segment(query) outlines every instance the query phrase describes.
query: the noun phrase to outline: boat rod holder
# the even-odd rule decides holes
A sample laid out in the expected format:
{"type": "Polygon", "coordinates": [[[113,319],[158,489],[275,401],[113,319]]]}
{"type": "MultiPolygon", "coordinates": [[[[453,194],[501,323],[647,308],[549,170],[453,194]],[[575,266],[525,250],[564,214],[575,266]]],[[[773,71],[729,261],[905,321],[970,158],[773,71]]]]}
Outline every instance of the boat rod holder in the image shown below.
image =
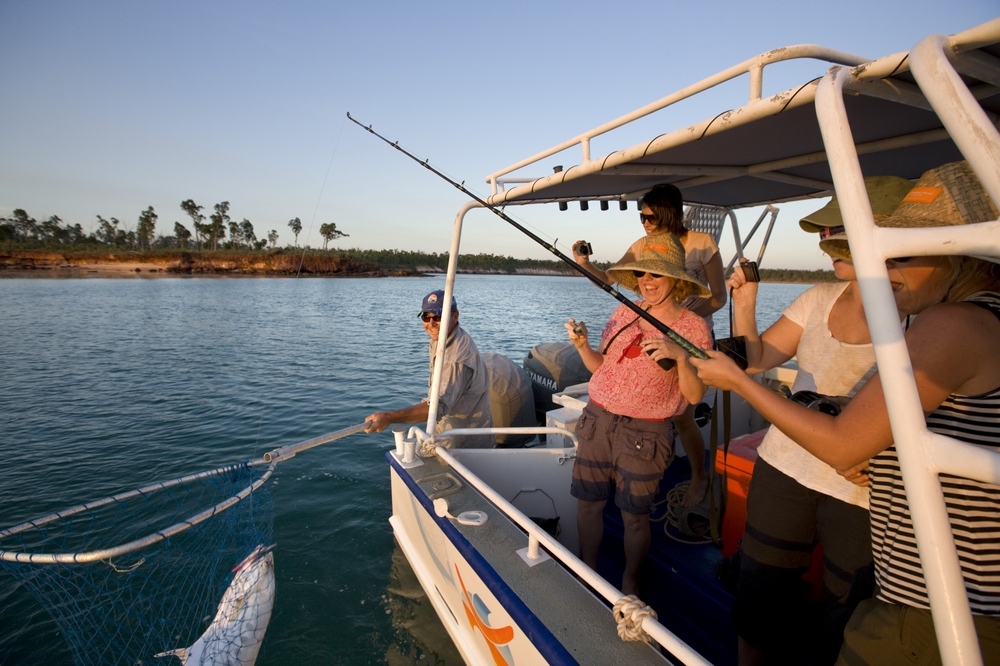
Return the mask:
{"type": "Polygon", "coordinates": [[[380,139],[452,185],[536,242],[609,294],[664,335],[684,349],[687,353],[696,358],[703,359],[709,358],[705,352],[638,306],[607,283],[598,278],[561,252],[553,245],[547,242],[508,216],[501,210],[487,202],[466,188],[430,165],[428,160],[421,160],[400,146],[398,141],[392,142],[373,130],[371,125],[366,126],[353,117],[347,112],[347,118],[363,129],[380,139]]]}

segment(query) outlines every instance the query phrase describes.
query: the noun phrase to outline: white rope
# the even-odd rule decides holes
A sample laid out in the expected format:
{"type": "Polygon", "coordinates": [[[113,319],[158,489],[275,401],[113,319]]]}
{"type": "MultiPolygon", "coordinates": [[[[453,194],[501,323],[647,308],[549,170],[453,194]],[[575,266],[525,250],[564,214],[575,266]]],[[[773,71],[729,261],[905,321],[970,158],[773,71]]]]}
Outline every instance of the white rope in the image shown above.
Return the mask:
{"type": "Polygon", "coordinates": [[[656,621],[657,615],[655,611],[634,595],[628,595],[620,598],[613,606],[613,613],[617,626],[617,631],[620,638],[625,641],[634,642],[643,641],[652,644],[652,639],[641,627],[643,620],[648,617],[656,621]]]}
{"type": "MultiPolygon", "coordinates": [[[[681,531],[679,510],[683,511],[683,502],[686,497],[689,487],[689,482],[684,481],[677,484],[668,492],[664,499],[655,503],[650,508],[654,510],[658,507],[666,504],[667,508],[664,514],[658,517],[651,517],[649,522],[664,522],[663,530],[666,536],[680,543],[691,545],[700,545],[712,543],[711,538],[707,536],[708,528],[707,524],[701,538],[688,537],[681,531]],[[682,536],[677,536],[671,531],[671,527],[680,532],[682,536]]],[[[710,488],[707,492],[711,492],[710,488]]]]}

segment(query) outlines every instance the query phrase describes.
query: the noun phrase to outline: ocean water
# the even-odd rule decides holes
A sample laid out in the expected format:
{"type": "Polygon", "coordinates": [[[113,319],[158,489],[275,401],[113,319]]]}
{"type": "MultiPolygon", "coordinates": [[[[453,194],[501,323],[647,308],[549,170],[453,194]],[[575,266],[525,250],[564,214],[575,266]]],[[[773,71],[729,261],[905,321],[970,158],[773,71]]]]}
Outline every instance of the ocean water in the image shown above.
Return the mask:
{"type": "MultiPolygon", "coordinates": [[[[83,502],[171,478],[261,456],[264,452],[362,422],[373,411],[410,405],[427,392],[427,339],[417,318],[421,297],[445,284],[443,275],[424,278],[291,279],[261,278],[0,279],[0,529],[83,502]]],[[[419,590],[394,544],[390,525],[389,473],[383,455],[392,445],[391,434],[355,435],[300,454],[279,466],[268,487],[273,497],[277,601],[258,662],[262,666],[314,664],[453,664],[458,655],[419,597],[419,590]]],[[[519,364],[535,343],[565,340],[564,321],[572,316],[598,331],[618,303],[580,278],[524,276],[458,276],[456,291],[462,324],[483,351],[499,352],[519,364]]],[[[0,571],[0,665],[70,663],[70,654],[49,614],[8,574],[0,571]]],[[[757,322],[768,326],[805,286],[762,284],[757,322]]],[[[728,334],[726,311],[716,314],[716,335],[728,334]]]]}

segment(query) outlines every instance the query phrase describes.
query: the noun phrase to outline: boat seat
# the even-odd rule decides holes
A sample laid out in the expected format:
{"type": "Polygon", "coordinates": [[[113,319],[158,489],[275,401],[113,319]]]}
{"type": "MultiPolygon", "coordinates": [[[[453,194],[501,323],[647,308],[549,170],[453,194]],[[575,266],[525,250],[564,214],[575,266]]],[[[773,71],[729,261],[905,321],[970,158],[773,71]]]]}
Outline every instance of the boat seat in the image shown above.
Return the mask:
{"type": "Polygon", "coordinates": [[[703,205],[691,205],[686,208],[683,224],[688,230],[710,234],[718,245],[725,222],[730,212],[729,208],[703,205]]]}

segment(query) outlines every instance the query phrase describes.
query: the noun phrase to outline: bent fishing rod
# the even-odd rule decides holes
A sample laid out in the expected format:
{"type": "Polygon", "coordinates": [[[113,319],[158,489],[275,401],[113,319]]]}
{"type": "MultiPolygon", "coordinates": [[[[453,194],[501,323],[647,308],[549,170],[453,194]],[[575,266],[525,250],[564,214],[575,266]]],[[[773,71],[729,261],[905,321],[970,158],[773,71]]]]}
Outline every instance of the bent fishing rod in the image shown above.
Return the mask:
{"type": "Polygon", "coordinates": [[[709,359],[705,352],[641,308],[608,284],[592,274],[572,259],[507,215],[503,211],[488,203],[465,187],[463,183],[458,183],[430,165],[428,160],[421,160],[400,146],[398,141],[392,142],[373,130],[371,125],[365,126],[347,112],[347,118],[360,127],[402,153],[450,184],[533,240],[609,294],[686,351],[691,356],[701,359],[709,359]]]}

